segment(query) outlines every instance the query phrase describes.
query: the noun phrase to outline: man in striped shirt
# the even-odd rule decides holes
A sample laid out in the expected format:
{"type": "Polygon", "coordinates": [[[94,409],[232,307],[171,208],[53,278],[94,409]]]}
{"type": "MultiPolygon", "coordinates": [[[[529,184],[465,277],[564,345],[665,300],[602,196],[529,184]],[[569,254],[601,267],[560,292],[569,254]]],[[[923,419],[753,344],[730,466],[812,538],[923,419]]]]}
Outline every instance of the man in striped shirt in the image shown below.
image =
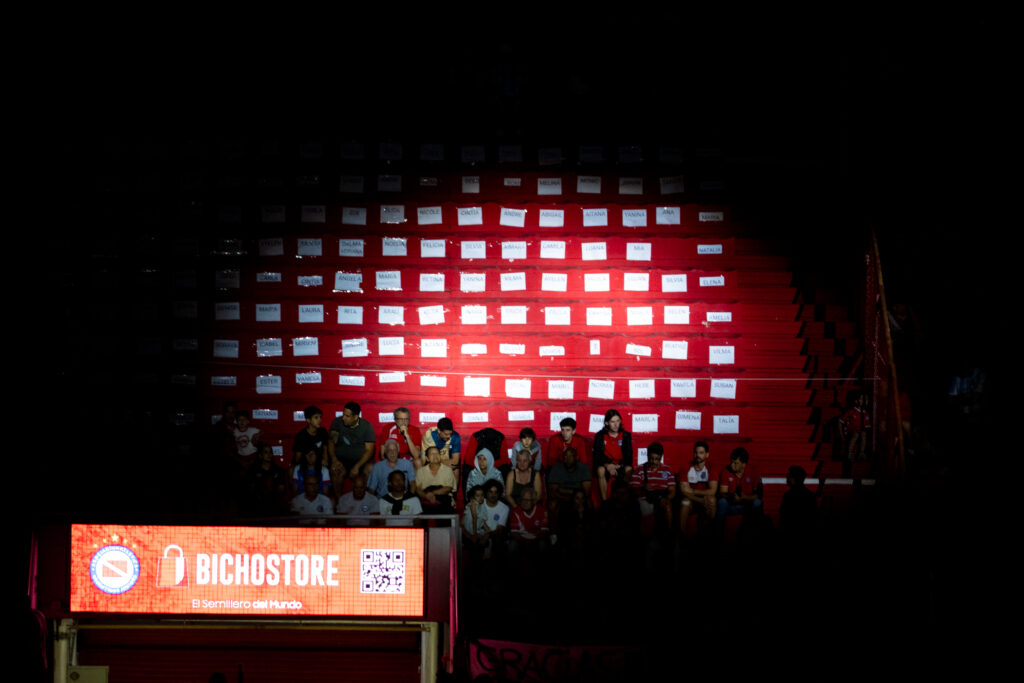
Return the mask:
{"type": "Polygon", "coordinates": [[[642,514],[646,516],[656,513],[667,522],[667,528],[672,529],[672,502],[676,493],[676,482],[675,475],[667,465],[663,464],[664,446],[658,442],[653,442],[647,448],[647,462],[633,470],[630,485],[638,495],[642,514]]]}

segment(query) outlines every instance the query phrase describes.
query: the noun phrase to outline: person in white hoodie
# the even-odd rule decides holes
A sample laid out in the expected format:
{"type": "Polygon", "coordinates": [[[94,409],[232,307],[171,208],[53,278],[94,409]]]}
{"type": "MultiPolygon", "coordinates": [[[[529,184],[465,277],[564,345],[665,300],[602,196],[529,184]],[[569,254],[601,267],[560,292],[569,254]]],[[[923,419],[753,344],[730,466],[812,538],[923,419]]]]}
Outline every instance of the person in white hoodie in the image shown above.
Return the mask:
{"type": "Polygon", "coordinates": [[[483,486],[486,481],[490,480],[494,480],[503,488],[502,476],[500,470],[494,466],[494,457],[489,449],[483,448],[477,454],[474,460],[474,469],[469,473],[465,488],[467,491],[471,489],[475,486],[483,486]]]}

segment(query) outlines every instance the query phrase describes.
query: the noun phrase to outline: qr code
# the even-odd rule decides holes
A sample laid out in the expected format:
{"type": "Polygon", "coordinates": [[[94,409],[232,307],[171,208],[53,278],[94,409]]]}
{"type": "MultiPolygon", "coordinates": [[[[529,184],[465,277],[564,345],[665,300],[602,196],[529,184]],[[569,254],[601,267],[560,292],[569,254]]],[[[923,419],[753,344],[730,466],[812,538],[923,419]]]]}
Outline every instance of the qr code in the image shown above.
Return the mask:
{"type": "Polygon", "coordinates": [[[405,594],[405,550],[397,549],[361,549],[361,579],[360,592],[376,594],[405,594]]]}

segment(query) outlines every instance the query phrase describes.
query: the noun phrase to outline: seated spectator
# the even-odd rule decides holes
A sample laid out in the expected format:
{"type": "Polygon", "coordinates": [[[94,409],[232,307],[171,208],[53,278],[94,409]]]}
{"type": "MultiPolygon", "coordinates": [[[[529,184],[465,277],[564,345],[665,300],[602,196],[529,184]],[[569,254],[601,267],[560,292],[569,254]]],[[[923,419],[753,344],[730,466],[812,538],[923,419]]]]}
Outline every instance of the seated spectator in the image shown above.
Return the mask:
{"type": "Polygon", "coordinates": [[[806,472],[801,466],[791,466],[788,471],[786,482],[789,488],[783,496],[779,510],[780,531],[788,538],[795,541],[802,541],[807,539],[814,530],[817,520],[817,505],[814,492],[805,486],[806,472]]]}
{"type": "Polygon", "coordinates": [[[347,402],[344,407],[343,414],[333,420],[330,426],[329,435],[334,447],[336,459],[352,479],[361,471],[366,477],[372,468],[375,440],[375,436],[372,425],[369,421],[361,417],[361,406],[355,402],[347,402]]]}
{"type": "Polygon", "coordinates": [[[542,456],[541,449],[533,429],[529,427],[525,427],[520,431],[519,438],[513,445],[512,460],[514,464],[518,454],[521,450],[527,452],[535,470],[540,470],[542,467],[542,456]]]}
{"type": "Polygon", "coordinates": [[[573,492],[571,500],[561,505],[557,519],[552,524],[557,531],[558,545],[568,559],[578,566],[582,566],[584,555],[588,550],[591,542],[595,524],[594,511],[592,507],[590,494],[578,489],[573,492]]]}
{"type": "Polygon", "coordinates": [[[236,413],[236,425],[233,430],[236,451],[239,461],[246,467],[252,464],[258,451],[259,444],[260,430],[250,426],[251,420],[251,415],[249,411],[241,410],[236,413]]]}
{"type": "Polygon", "coordinates": [[[483,448],[476,455],[474,466],[467,479],[467,490],[475,486],[483,486],[487,481],[492,480],[502,484],[502,479],[500,470],[494,466],[494,457],[489,449],[483,448]]]}
{"type": "Polygon", "coordinates": [[[628,481],[632,473],[633,457],[633,449],[630,432],[622,429],[622,417],[616,409],[610,409],[605,413],[604,426],[594,437],[593,452],[593,462],[596,469],[601,500],[608,499],[608,479],[619,478],[628,481]]]}
{"type": "Polygon", "coordinates": [[[287,508],[289,479],[286,471],[275,462],[273,450],[270,444],[261,443],[259,447],[258,458],[247,470],[243,487],[244,495],[243,512],[251,516],[274,516],[283,514],[287,508]]]}
{"type": "Polygon", "coordinates": [[[498,499],[499,489],[497,482],[490,481],[486,493],[483,486],[474,486],[470,493],[463,520],[464,544],[470,552],[474,552],[482,559],[490,558],[495,543],[502,540],[508,521],[509,510],[507,506],[498,499]]]}
{"type": "MultiPolygon", "coordinates": [[[[548,517],[544,508],[537,505],[537,496],[532,488],[525,488],[522,493],[520,505],[513,510],[510,516],[510,552],[538,551],[546,548],[550,537],[550,530],[548,522],[548,517]]],[[[524,453],[521,458],[527,459],[524,453]]]]}
{"type": "Polygon", "coordinates": [[[368,488],[378,496],[382,497],[388,493],[389,487],[388,483],[390,474],[395,471],[400,471],[404,473],[404,478],[408,483],[410,490],[415,491],[415,481],[416,475],[411,461],[399,459],[399,445],[394,439],[390,439],[384,443],[382,449],[383,459],[374,465],[368,480],[368,488]]]}
{"type": "Polygon", "coordinates": [[[566,417],[560,421],[560,432],[549,439],[547,450],[544,459],[544,467],[549,468],[561,461],[564,451],[571,447],[575,449],[581,462],[590,465],[590,455],[583,438],[575,433],[577,424],[574,418],[566,417]]]}
{"type": "Polygon", "coordinates": [[[422,514],[423,510],[418,497],[413,493],[407,490],[407,485],[404,472],[400,470],[394,470],[388,476],[388,491],[380,498],[379,509],[381,514],[387,516],[412,516],[422,514]]]}
{"type": "Polygon", "coordinates": [[[319,492],[320,486],[319,478],[315,475],[311,474],[305,476],[303,481],[304,493],[297,496],[291,501],[291,513],[303,516],[332,514],[334,507],[332,500],[319,492]]]}
{"type": "MultiPolygon", "coordinates": [[[[377,497],[367,491],[367,478],[359,472],[352,481],[354,489],[339,497],[336,509],[337,513],[343,515],[374,515],[379,514],[379,502],[377,497]]],[[[364,519],[353,523],[363,525],[367,523],[364,519]]]]}
{"type": "Polygon", "coordinates": [[[630,484],[638,498],[642,515],[647,516],[657,513],[658,517],[655,523],[665,523],[664,531],[672,530],[672,502],[676,493],[676,483],[675,474],[663,463],[664,447],[658,442],[653,442],[648,447],[647,455],[649,460],[633,471],[630,484]]]}
{"type": "Polygon", "coordinates": [[[422,436],[418,428],[411,424],[411,412],[408,408],[402,407],[396,409],[393,414],[395,420],[394,424],[384,426],[378,437],[377,442],[380,447],[381,459],[383,459],[383,446],[389,440],[395,440],[399,448],[399,457],[404,460],[412,460],[415,470],[424,464],[421,460],[421,450],[422,436]]]}
{"type": "Polygon", "coordinates": [[[730,515],[743,514],[745,522],[762,511],[762,487],[760,475],[749,463],[749,455],[745,448],[735,448],[730,457],[730,464],[723,468],[719,476],[719,496],[716,515],[717,534],[721,536],[724,531],[726,518],[730,515]]]}
{"type": "Polygon", "coordinates": [[[438,422],[436,427],[427,431],[423,438],[421,453],[425,453],[428,447],[438,447],[440,454],[441,464],[449,466],[454,469],[459,467],[461,452],[461,437],[454,429],[452,419],[443,416],[438,422]]]}
{"type": "Polygon", "coordinates": [[[299,491],[304,491],[304,480],[308,474],[317,477],[321,491],[324,495],[330,495],[332,488],[331,474],[321,458],[321,452],[316,450],[307,450],[301,454],[301,460],[294,466],[292,474],[292,495],[300,495],[299,491]]]}
{"type": "Polygon", "coordinates": [[[454,499],[453,494],[457,489],[458,483],[451,467],[446,465],[441,462],[440,450],[435,446],[431,446],[426,449],[427,465],[419,469],[416,476],[417,490],[423,510],[429,514],[451,514],[454,510],[454,499]]]}
{"type": "Polygon", "coordinates": [[[535,500],[539,500],[541,496],[541,474],[531,467],[528,452],[520,451],[517,455],[516,466],[507,476],[505,484],[505,492],[506,502],[511,509],[520,505],[523,492],[527,490],[533,490],[535,500]]]}
{"type": "Polygon", "coordinates": [[[575,493],[582,491],[589,500],[592,484],[592,477],[590,469],[585,463],[580,463],[575,449],[571,447],[565,450],[562,461],[555,464],[551,469],[548,479],[548,508],[553,520],[557,523],[561,509],[571,504],[575,493]]]}
{"type": "Polygon", "coordinates": [[[699,441],[694,445],[694,454],[685,477],[680,476],[680,491],[681,495],[680,516],[680,531],[685,533],[689,515],[694,511],[706,519],[713,519],[717,511],[717,501],[718,481],[708,464],[709,448],[707,442],[699,441]]]}

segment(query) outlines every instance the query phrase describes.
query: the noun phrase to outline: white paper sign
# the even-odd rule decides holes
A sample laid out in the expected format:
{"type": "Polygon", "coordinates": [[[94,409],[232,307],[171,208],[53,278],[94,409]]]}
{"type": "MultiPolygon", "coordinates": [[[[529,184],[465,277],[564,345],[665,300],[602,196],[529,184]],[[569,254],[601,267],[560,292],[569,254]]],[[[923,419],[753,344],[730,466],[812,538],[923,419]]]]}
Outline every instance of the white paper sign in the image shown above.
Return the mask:
{"type": "Polygon", "coordinates": [[[544,309],[545,315],[545,325],[553,326],[556,325],[570,325],[570,307],[547,307],[544,309]]]}
{"type": "Polygon", "coordinates": [[[281,338],[265,338],[256,340],[257,352],[257,357],[270,357],[283,355],[283,344],[281,338]]]}
{"type": "Polygon", "coordinates": [[[512,355],[524,355],[526,352],[526,344],[515,344],[503,343],[499,345],[499,351],[501,354],[512,355]]]}
{"type": "Polygon", "coordinates": [[[725,278],[723,274],[719,276],[708,276],[699,278],[699,285],[702,287],[716,287],[725,286],[725,278]]]}
{"type": "Polygon", "coordinates": [[[219,302],[215,304],[215,320],[240,320],[241,316],[239,302],[219,302]]]}
{"type": "Polygon", "coordinates": [[[358,272],[353,273],[338,271],[335,276],[334,292],[362,292],[361,286],[362,280],[362,274],[358,272]]]}
{"type": "Polygon", "coordinates": [[[656,212],[656,225],[681,225],[681,211],[679,206],[672,206],[670,207],[657,207],[656,212]]]}
{"type": "Polygon", "coordinates": [[[571,380],[548,380],[548,399],[572,399],[574,394],[574,382],[571,380]]]}
{"type": "Polygon", "coordinates": [[[544,209],[539,211],[539,227],[564,227],[564,210],[558,209],[544,209]]]}
{"type": "Polygon", "coordinates": [[[281,376],[269,375],[262,375],[256,377],[256,394],[278,394],[282,393],[282,380],[281,376]]]}
{"type": "Polygon", "coordinates": [[[420,273],[420,281],[419,292],[443,292],[445,288],[445,277],[443,273],[420,273]]]}
{"type": "Polygon", "coordinates": [[[655,380],[651,379],[645,379],[643,380],[630,380],[629,385],[630,399],[646,399],[655,397],[655,380]]]}
{"type": "Polygon", "coordinates": [[[392,237],[384,237],[382,240],[382,256],[407,256],[407,242],[406,238],[392,237]]]}
{"type": "Polygon", "coordinates": [[[579,161],[585,163],[602,163],[604,160],[604,151],[601,146],[581,145],[579,148],[579,161]]]}
{"type": "Polygon", "coordinates": [[[505,379],[505,392],[507,397],[512,398],[522,398],[527,399],[531,398],[531,388],[532,382],[528,379],[505,379]]]}
{"type": "Polygon", "coordinates": [[[447,340],[443,338],[439,339],[421,339],[420,345],[421,353],[421,357],[426,358],[443,358],[447,357],[447,340]]]}
{"type": "Polygon", "coordinates": [[[500,211],[499,224],[503,226],[516,227],[525,227],[526,209],[514,209],[502,207],[500,211]]]}
{"type": "Polygon", "coordinates": [[[649,273],[634,273],[624,272],[623,291],[649,291],[649,273]]]}
{"type": "Polygon", "coordinates": [[[667,359],[671,359],[686,360],[688,351],[688,341],[683,341],[664,340],[662,348],[662,358],[667,359]]]}
{"type": "Polygon", "coordinates": [[[518,163],[522,161],[522,147],[519,145],[501,145],[498,149],[499,162],[504,163],[518,163]]]}
{"type": "Polygon", "coordinates": [[[604,418],[603,414],[590,414],[589,418],[587,431],[595,434],[601,430],[604,426],[604,418]]]}
{"type": "Polygon", "coordinates": [[[647,210],[645,209],[622,209],[622,222],[624,227],[645,227],[648,225],[647,210]]]}
{"type": "Polygon", "coordinates": [[[662,292],[687,292],[687,278],[686,274],[664,274],[661,276],[662,288],[662,292]]]}
{"type": "Polygon", "coordinates": [[[627,244],[626,257],[628,261],[651,261],[652,251],[652,247],[651,243],[635,243],[631,242],[627,244]]]}
{"type": "Polygon", "coordinates": [[[339,256],[346,257],[355,257],[360,258],[364,257],[365,249],[364,239],[339,239],[339,256]]]}
{"type": "Polygon", "coordinates": [[[545,346],[539,346],[538,355],[544,357],[565,356],[565,350],[563,346],[555,345],[549,345],[545,346]]]}
{"type": "Polygon", "coordinates": [[[534,411],[530,410],[525,411],[508,411],[508,417],[509,421],[534,421],[534,411]]]}
{"type": "Polygon", "coordinates": [[[310,372],[300,372],[295,374],[295,382],[298,384],[320,384],[322,381],[321,373],[316,371],[312,371],[310,372]]]}
{"type": "Polygon", "coordinates": [[[352,324],[363,325],[363,306],[338,306],[338,324],[352,324]]]}
{"type": "Polygon", "coordinates": [[[468,356],[487,355],[487,348],[486,344],[480,343],[465,343],[461,345],[461,355],[468,356]]]}
{"type": "Polygon", "coordinates": [[[194,301],[176,301],[173,305],[173,316],[177,319],[198,319],[198,302],[193,300],[194,301]]]}
{"type": "Polygon", "coordinates": [[[259,322],[280,322],[281,318],[281,305],[278,303],[270,303],[268,304],[256,304],[255,309],[255,320],[259,322]]]}
{"type": "Polygon", "coordinates": [[[417,210],[417,221],[418,225],[439,225],[443,223],[443,218],[442,207],[438,206],[430,206],[426,207],[419,207],[417,210]]]}
{"type": "Polygon", "coordinates": [[[285,223],[285,207],[282,205],[266,205],[261,207],[261,215],[263,223],[285,223]]]}
{"type": "Polygon", "coordinates": [[[585,291],[592,292],[603,292],[610,291],[610,273],[588,273],[584,275],[584,285],[585,291]]]}
{"type": "Polygon", "coordinates": [[[462,163],[471,164],[485,161],[485,148],[481,145],[463,145],[460,150],[462,163]]]}
{"type": "Polygon", "coordinates": [[[627,325],[632,326],[648,326],[653,325],[653,308],[648,306],[646,307],[627,307],[627,325]]]}
{"type": "Polygon", "coordinates": [[[389,325],[404,325],[404,306],[389,306],[381,305],[378,310],[378,323],[389,325]]]}
{"type": "Polygon", "coordinates": [[[398,205],[380,205],[380,223],[385,224],[400,224],[406,222],[405,213],[405,206],[400,204],[398,205]]]}
{"type": "Polygon", "coordinates": [[[680,430],[688,430],[699,431],[701,428],[701,413],[693,411],[684,411],[680,410],[675,412],[675,429],[680,430]]]}
{"type": "Polygon", "coordinates": [[[715,398],[732,399],[736,399],[737,380],[733,379],[711,379],[710,397],[715,398]]]}
{"type": "Polygon", "coordinates": [[[236,289],[240,287],[240,271],[232,269],[218,270],[215,274],[215,287],[221,289],[236,289]]]}
{"type": "Polygon", "coordinates": [[[487,412],[464,412],[462,415],[462,423],[487,423],[489,419],[487,412]]]}
{"type": "Polygon", "coordinates": [[[300,238],[297,242],[297,254],[300,256],[304,256],[317,257],[322,255],[322,239],[318,238],[300,238]]]}
{"type": "Polygon", "coordinates": [[[526,277],[525,272],[517,272],[515,273],[500,273],[501,285],[501,291],[526,291],[526,277]]]}
{"type": "Polygon", "coordinates": [[[461,182],[462,193],[471,194],[476,194],[480,193],[480,180],[479,176],[463,176],[461,182]]]}
{"type": "Polygon", "coordinates": [[[683,193],[684,189],[683,176],[672,176],[670,177],[662,177],[659,179],[660,183],[660,191],[662,195],[683,193]]]}
{"type": "Polygon", "coordinates": [[[363,194],[364,190],[364,180],[362,176],[341,176],[339,183],[339,191],[343,193],[363,194]]]}
{"type": "Polygon", "coordinates": [[[674,306],[666,305],[664,308],[664,321],[666,325],[673,325],[678,324],[685,325],[689,325],[689,306],[674,306]]]}
{"type": "Polygon", "coordinates": [[[634,414],[632,416],[632,431],[636,433],[654,433],[658,432],[658,414],[634,414]]]}
{"type": "Polygon", "coordinates": [[[501,306],[501,325],[507,325],[511,324],[518,325],[523,325],[527,324],[527,306],[501,306]]]}
{"type": "Polygon", "coordinates": [[[581,259],[585,261],[606,260],[607,256],[606,242],[585,242],[581,244],[581,259]]]}
{"type": "Polygon", "coordinates": [[[444,146],[440,144],[430,143],[424,143],[420,145],[420,161],[443,161],[444,157],[444,146]]]}
{"type": "Polygon", "coordinates": [[[734,364],[735,360],[735,346],[709,346],[709,363],[713,365],[722,364],[734,364]]]}
{"type": "Polygon", "coordinates": [[[237,386],[237,376],[211,376],[211,386],[237,386]]]}
{"type": "MultiPolygon", "coordinates": [[[[601,191],[601,176],[577,176],[577,183],[576,192],[582,194],[599,194],[601,191]]],[[[607,223],[602,224],[606,225],[607,223]]]]}
{"type": "MultiPolygon", "coordinates": [[[[297,277],[297,285],[303,287],[318,287],[323,285],[323,278],[319,275],[311,275],[303,276],[301,275],[297,277]]],[[[359,282],[361,283],[361,273],[358,277],[359,282]]]]}
{"type": "Polygon", "coordinates": [[[393,423],[394,421],[393,413],[389,412],[378,412],[378,424],[384,425],[393,423]]]}
{"type": "Polygon", "coordinates": [[[385,174],[387,175],[378,175],[377,182],[377,189],[381,192],[401,192],[402,185],[401,183],[402,177],[398,175],[385,174]]]}
{"type": "Polygon", "coordinates": [[[421,258],[445,258],[446,241],[443,239],[422,239],[420,243],[421,249],[421,258]]]}
{"type": "Polygon", "coordinates": [[[470,377],[468,376],[464,378],[464,396],[469,397],[475,396],[478,397],[489,397],[490,393],[490,377],[470,377]]]}
{"type": "Polygon", "coordinates": [[[319,356],[318,337],[299,337],[292,339],[293,356],[319,356]]]}
{"type": "Polygon", "coordinates": [[[547,240],[541,242],[541,259],[565,259],[565,249],[566,243],[563,241],[545,241],[547,240]]]}
{"type": "Polygon", "coordinates": [[[563,292],[567,291],[567,273],[542,273],[542,291],[548,291],[563,292]]]}
{"type": "Polygon", "coordinates": [[[620,195],[641,195],[643,192],[643,185],[642,178],[634,177],[620,177],[618,189],[620,195]]]}
{"type": "Polygon", "coordinates": [[[220,358],[239,358],[239,344],[238,340],[230,340],[218,339],[213,341],[213,356],[220,358]]]}
{"type": "Polygon", "coordinates": [[[486,290],[486,274],[481,272],[479,273],[472,273],[462,272],[460,275],[460,290],[463,292],[482,292],[486,290]]]}
{"type": "Polygon", "coordinates": [[[259,240],[259,255],[263,257],[284,256],[284,240],[281,238],[268,238],[259,240]]]}
{"type": "Polygon", "coordinates": [[[405,380],[405,372],[397,372],[378,373],[377,377],[380,384],[389,383],[403,383],[405,380]]]}
{"type": "Polygon", "coordinates": [[[279,272],[259,272],[256,279],[258,283],[278,283],[282,282],[282,274],[279,272]]]}
{"type": "Polygon", "coordinates": [[[651,356],[651,347],[629,343],[626,347],[626,355],[633,356],[651,356]]]}
{"type": "Polygon", "coordinates": [[[718,434],[739,434],[739,415],[715,415],[713,418],[713,433],[718,434]]]}
{"type": "Polygon", "coordinates": [[[401,271],[376,271],[376,289],[382,291],[399,291],[402,289],[401,284],[401,271]]]}
{"type": "Polygon", "coordinates": [[[423,387],[447,387],[447,376],[427,375],[420,375],[420,385],[423,387]]]}
{"type": "Polygon", "coordinates": [[[365,386],[365,376],[360,375],[354,376],[340,375],[338,379],[340,386],[365,386]]]}
{"type": "Polygon", "coordinates": [[[461,244],[461,258],[465,260],[480,259],[486,258],[486,241],[463,241],[461,244]]]}
{"type": "Polygon", "coordinates": [[[522,177],[503,177],[503,186],[508,187],[521,187],[522,183],[522,177]]]}
{"type": "Polygon", "coordinates": [[[382,356],[399,356],[404,355],[404,337],[378,337],[378,353],[382,356]]]}
{"type": "Polygon", "coordinates": [[[487,321],[487,307],[482,305],[465,305],[461,307],[461,323],[464,325],[485,325],[487,321]]]}
{"type": "Polygon", "coordinates": [[[367,225],[367,209],[360,207],[343,207],[342,212],[342,225],[359,225],[363,226],[367,225]]]}
{"type": "Polygon", "coordinates": [[[600,340],[592,339],[589,343],[589,349],[591,355],[600,355],[601,349],[600,340]]]}
{"type": "Polygon", "coordinates": [[[306,223],[324,223],[326,219],[326,208],[322,205],[303,205],[301,208],[301,222],[306,223]]]}
{"type": "Polygon", "coordinates": [[[601,399],[614,399],[614,381],[590,379],[588,387],[588,398],[601,399]]]}
{"type": "Polygon", "coordinates": [[[724,212],[705,212],[701,211],[698,215],[699,222],[720,222],[724,221],[724,212]]]}
{"type": "Polygon", "coordinates": [[[420,325],[432,325],[444,323],[444,307],[439,304],[434,306],[430,306],[418,307],[417,311],[420,325]]]}
{"type": "Polygon", "coordinates": [[[324,306],[321,304],[307,304],[298,306],[298,319],[299,323],[324,323],[324,306]]]}
{"type": "Polygon", "coordinates": [[[562,195],[562,183],[561,178],[538,178],[537,195],[562,195]]]}
{"type": "Polygon", "coordinates": [[[463,207],[457,209],[457,221],[459,226],[478,225],[482,225],[483,220],[482,207],[463,207]]]}
{"type": "Polygon", "coordinates": [[[674,398],[696,398],[696,379],[671,379],[670,397],[674,398]]]}
{"type": "Polygon", "coordinates": [[[361,357],[369,356],[367,338],[359,338],[357,339],[346,339],[342,340],[342,357],[346,358],[361,357]]]}
{"type": "Polygon", "coordinates": [[[501,244],[502,254],[501,259],[506,260],[525,259],[527,244],[525,241],[503,241],[501,244]]]}
{"type": "Polygon", "coordinates": [[[553,432],[560,432],[559,422],[563,419],[568,417],[576,420],[576,412],[558,412],[552,411],[549,416],[549,429],[553,432]]]}
{"type": "Polygon", "coordinates": [[[697,255],[706,255],[723,254],[723,244],[697,244],[697,255]]]}
{"type": "Polygon", "coordinates": [[[612,309],[609,307],[588,307],[586,310],[586,326],[612,326],[612,309]]]}

